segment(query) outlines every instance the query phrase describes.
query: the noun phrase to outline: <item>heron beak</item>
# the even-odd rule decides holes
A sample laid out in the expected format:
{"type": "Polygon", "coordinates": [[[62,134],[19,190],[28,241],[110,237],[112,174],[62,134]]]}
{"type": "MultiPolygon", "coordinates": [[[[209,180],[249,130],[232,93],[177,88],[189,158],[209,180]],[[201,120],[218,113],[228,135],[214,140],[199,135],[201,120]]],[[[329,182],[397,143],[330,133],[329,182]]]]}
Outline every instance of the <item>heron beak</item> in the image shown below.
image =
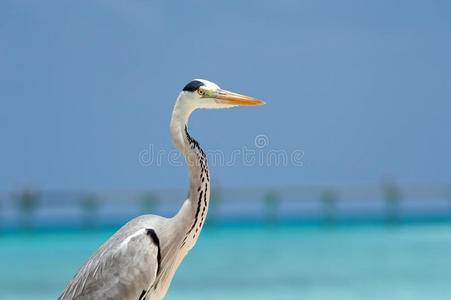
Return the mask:
{"type": "Polygon", "coordinates": [[[235,93],[225,90],[219,89],[214,97],[218,103],[229,104],[229,105],[250,106],[262,105],[266,103],[265,102],[258,100],[254,98],[235,93]]]}

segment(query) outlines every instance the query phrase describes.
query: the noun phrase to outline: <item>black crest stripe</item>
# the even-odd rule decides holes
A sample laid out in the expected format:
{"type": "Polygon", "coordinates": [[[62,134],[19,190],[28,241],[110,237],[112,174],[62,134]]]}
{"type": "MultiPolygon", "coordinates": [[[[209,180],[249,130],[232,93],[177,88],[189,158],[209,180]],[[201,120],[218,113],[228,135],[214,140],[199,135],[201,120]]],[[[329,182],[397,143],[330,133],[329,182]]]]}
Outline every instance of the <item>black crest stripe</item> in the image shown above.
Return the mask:
{"type": "Polygon", "coordinates": [[[200,87],[204,85],[201,81],[195,80],[194,80],[190,82],[183,88],[183,91],[191,91],[191,92],[195,91],[200,87]]]}

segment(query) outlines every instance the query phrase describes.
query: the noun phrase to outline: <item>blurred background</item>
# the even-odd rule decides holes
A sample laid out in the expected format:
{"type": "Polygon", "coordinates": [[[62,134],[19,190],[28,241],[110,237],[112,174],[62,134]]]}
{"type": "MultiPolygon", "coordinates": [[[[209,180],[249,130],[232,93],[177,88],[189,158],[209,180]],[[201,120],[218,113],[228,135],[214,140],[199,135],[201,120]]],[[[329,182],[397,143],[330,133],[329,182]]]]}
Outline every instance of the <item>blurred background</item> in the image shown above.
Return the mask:
{"type": "Polygon", "coordinates": [[[183,158],[177,157],[168,132],[171,112],[179,92],[192,78],[204,78],[215,82],[223,88],[265,100],[268,104],[253,109],[205,110],[193,113],[189,130],[209,156],[212,185],[212,199],[206,226],[195,246],[178,270],[165,299],[451,299],[451,136],[451,3],[447,1],[182,1],[59,1],[3,0],[0,4],[0,299],[55,299],[87,258],[126,221],[145,212],[172,217],[185,199],[188,180],[183,158]]]}

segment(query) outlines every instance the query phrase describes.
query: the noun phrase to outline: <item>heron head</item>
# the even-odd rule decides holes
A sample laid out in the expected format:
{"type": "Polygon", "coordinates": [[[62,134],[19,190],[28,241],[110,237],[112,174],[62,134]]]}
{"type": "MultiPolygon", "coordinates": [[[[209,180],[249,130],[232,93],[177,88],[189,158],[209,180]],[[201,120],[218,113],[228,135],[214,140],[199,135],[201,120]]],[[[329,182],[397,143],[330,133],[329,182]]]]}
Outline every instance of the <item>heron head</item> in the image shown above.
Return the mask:
{"type": "Polygon", "coordinates": [[[265,104],[264,102],[253,98],[235,93],[219,88],[219,86],[212,82],[201,79],[195,79],[188,83],[183,89],[180,96],[180,101],[186,101],[186,105],[190,106],[194,109],[201,108],[225,108],[237,106],[252,106],[265,104]]]}

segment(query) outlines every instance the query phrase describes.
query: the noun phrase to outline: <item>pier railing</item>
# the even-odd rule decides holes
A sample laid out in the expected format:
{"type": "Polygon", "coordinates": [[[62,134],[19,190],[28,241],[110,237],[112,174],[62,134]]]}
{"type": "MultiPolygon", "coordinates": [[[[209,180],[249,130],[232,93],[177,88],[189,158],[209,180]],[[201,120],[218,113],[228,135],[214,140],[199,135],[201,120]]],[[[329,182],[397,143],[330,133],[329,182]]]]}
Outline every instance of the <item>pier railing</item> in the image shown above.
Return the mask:
{"type": "MultiPolygon", "coordinates": [[[[415,221],[451,221],[451,184],[409,184],[397,185],[392,182],[379,185],[301,186],[292,187],[250,188],[212,190],[207,226],[211,226],[232,223],[257,223],[268,224],[312,222],[327,225],[349,222],[381,222],[392,224],[415,221]]],[[[25,189],[18,191],[0,194],[0,229],[68,228],[92,228],[106,226],[117,226],[138,215],[150,213],[169,217],[175,214],[186,197],[186,191],[173,189],[141,191],[41,191],[25,189]]]]}

